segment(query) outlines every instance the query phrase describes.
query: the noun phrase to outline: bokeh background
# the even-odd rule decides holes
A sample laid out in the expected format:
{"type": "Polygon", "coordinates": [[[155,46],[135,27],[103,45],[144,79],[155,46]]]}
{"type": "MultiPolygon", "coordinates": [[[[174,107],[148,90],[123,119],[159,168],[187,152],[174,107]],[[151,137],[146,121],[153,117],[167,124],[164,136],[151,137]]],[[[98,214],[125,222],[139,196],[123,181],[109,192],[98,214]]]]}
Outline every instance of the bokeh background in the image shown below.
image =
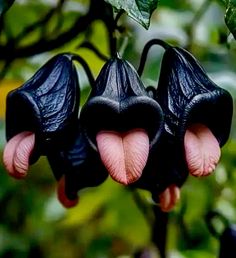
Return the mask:
{"type": "MultiPolygon", "coordinates": [[[[109,179],[98,187],[87,189],[80,192],[80,202],[77,207],[66,210],[58,201],[56,195],[56,182],[45,157],[41,157],[37,163],[31,166],[28,176],[23,180],[12,179],[7,174],[0,159],[0,257],[26,258],[25,257],[44,258],[155,258],[159,257],[158,250],[152,240],[153,230],[153,205],[149,193],[141,190],[133,192],[109,179]]],[[[236,43],[225,24],[225,8],[224,1],[198,0],[161,0],[153,14],[148,31],[125,14],[120,17],[119,24],[122,28],[117,36],[119,53],[137,68],[142,50],[146,42],[153,38],[160,38],[172,44],[184,47],[194,54],[206,70],[209,76],[215,83],[229,91],[235,100],[236,94],[236,43]]],[[[206,216],[209,212],[216,211],[224,217],[230,225],[236,224],[236,131],[234,114],[230,139],[222,149],[221,160],[215,172],[207,178],[189,178],[182,188],[180,202],[169,215],[167,238],[167,258],[217,258],[221,242],[209,230],[206,216]]],[[[15,48],[26,46],[43,38],[49,40],[68,30],[79,17],[87,14],[90,2],[86,0],[68,0],[64,1],[50,0],[16,0],[0,20],[1,29],[0,46],[5,46],[10,43],[15,44],[15,48]],[[46,15],[52,8],[55,12],[44,22],[46,15]]],[[[27,80],[50,58],[58,53],[71,51],[81,55],[88,62],[93,74],[97,76],[104,62],[91,50],[79,46],[85,41],[91,42],[104,56],[109,56],[109,42],[106,24],[97,18],[83,31],[62,46],[39,54],[7,59],[1,58],[0,104],[0,149],[2,154],[5,142],[5,101],[7,93],[12,89],[18,87],[27,80]]],[[[157,85],[159,71],[163,50],[156,45],[150,50],[142,79],[146,85],[157,85]]],[[[77,65],[81,89],[81,106],[87,98],[90,88],[84,70],[77,65]]],[[[215,216],[212,226],[219,235],[223,232],[225,225],[220,217],[215,216]]],[[[0,52],[4,49],[0,47],[0,52]]]]}

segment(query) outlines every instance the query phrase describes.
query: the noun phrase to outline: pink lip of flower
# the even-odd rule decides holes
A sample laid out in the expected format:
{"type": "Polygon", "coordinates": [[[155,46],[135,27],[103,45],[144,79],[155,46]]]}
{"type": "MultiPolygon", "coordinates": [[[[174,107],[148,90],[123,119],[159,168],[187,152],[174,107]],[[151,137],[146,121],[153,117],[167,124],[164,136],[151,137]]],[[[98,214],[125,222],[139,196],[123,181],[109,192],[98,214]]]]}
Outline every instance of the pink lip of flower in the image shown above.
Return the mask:
{"type": "Polygon", "coordinates": [[[89,142],[93,148],[99,152],[102,161],[113,179],[125,185],[127,185],[137,180],[141,175],[147,161],[149,153],[158,143],[163,127],[163,113],[158,103],[152,98],[148,94],[136,71],[128,62],[117,57],[108,61],[103,67],[95,82],[95,87],[93,87],[88,100],[82,108],[80,114],[80,119],[81,125],[84,130],[89,142]],[[143,146],[143,148],[138,148],[138,146],[143,146]]]}
{"type": "Polygon", "coordinates": [[[67,145],[70,141],[69,137],[62,137],[75,134],[73,127],[77,118],[79,106],[79,87],[77,73],[73,64],[71,55],[67,54],[59,54],[51,59],[45,64],[27,81],[19,88],[10,92],[7,97],[6,122],[6,136],[8,141],[16,135],[25,131],[29,131],[35,135],[34,149],[30,155],[30,163],[36,162],[40,155],[46,155],[49,150],[54,148],[55,149],[62,148],[67,145]]]}
{"type": "Polygon", "coordinates": [[[198,123],[202,123],[209,127],[219,142],[220,146],[223,146],[228,139],[229,135],[232,118],[233,104],[232,98],[228,91],[218,86],[208,77],[206,72],[194,56],[187,51],[179,47],[170,47],[165,51],[162,62],[159,81],[157,89],[156,98],[162,109],[165,115],[165,128],[167,128],[172,135],[175,135],[183,141],[186,129],[189,124],[198,123]]]}
{"type": "Polygon", "coordinates": [[[163,57],[159,81],[156,98],[162,108],[165,115],[165,128],[176,140],[179,145],[179,151],[182,151],[182,156],[183,162],[186,162],[190,173],[195,176],[206,176],[213,172],[220,158],[220,149],[229,138],[232,117],[233,105],[232,97],[226,90],[219,87],[209,78],[204,70],[197,60],[187,51],[178,47],[169,47],[166,51],[163,57]]]}
{"type": "MultiPolygon", "coordinates": [[[[8,95],[6,120],[7,126],[7,138],[9,142],[4,151],[4,162],[10,173],[17,178],[25,177],[30,162],[35,162],[40,155],[47,155],[56,178],[65,180],[60,184],[60,197],[69,196],[72,200],[81,188],[99,184],[105,180],[108,172],[114,180],[122,184],[146,189],[159,196],[163,210],[168,211],[174,206],[179,197],[179,188],[185,180],[189,170],[192,175],[197,176],[207,175],[213,171],[220,157],[220,147],[224,145],[229,136],[233,109],[232,98],[228,92],[214,84],[194,57],[184,49],[167,45],[163,58],[159,82],[157,90],[145,88],[135,70],[128,62],[117,57],[111,59],[103,67],[95,83],[92,82],[92,91],[80,114],[78,130],[79,88],[77,74],[72,62],[74,55],[64,54],[56,56],[47,63],[29,80],[21,87],[8,95]],[[91,167],[90,161],[97,164],[96,178],[90,181],[86,179],[91,167]],[[57,163],[62,164],[71,171],[76,171],[81,164],[83,173],[75,175],[62,171],[57,163]],[[83,183],[73,185],[74,181],[81,179],[83,183]],[[155,169],[167,171],[161,174],[155,169]],[[200,161],[194,157],[200,157],[200,161]]],[[[65,199],[65,206],[76,204],[75,198],[71,203],[65,199]]]]}
{"type": "MultiPolygon", "coordinates": [[[[204,70],[199,63],[190,53],[183,49],[178,47],[173,47],[158,39],[154,39],[147,44],[145,48],[143,61],[145,61],[148,50],[153,45],[161,45],[166,49],[163,57],[158,85],[156,89],[152,87],[149,90],[152,97],[158,102],[162,109],[165,117],[164,124],[164,130],[161,137],[158,149],[151,153],[147,166],[146,166],[140,179],[131,186],[147,189],[152,192],[153,197],[158,203],[160,194],[164,193],[166,189],[174,185],[181,186],[185,181],[189,173],[195,176],[207,176],[215,169],[220,157],[220,147],[223,146],[228,139],[231,125],[233,106],[232,98],[228,92],[221,88],[211,81],[204,70]],[[192,159],[192,157],[204,157],[201,159],[192,159]]],[[[139,73],[142,73],[144,63],[141,62],[139,73]]]]}

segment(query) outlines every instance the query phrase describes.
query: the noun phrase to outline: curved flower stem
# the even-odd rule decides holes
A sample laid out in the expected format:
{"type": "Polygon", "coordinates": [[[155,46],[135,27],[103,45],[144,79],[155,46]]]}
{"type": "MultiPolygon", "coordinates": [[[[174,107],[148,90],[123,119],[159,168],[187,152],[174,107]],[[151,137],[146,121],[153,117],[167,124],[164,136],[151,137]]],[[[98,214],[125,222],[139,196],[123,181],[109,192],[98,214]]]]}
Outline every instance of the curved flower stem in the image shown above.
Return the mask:
{"type": "Polygon", "coordinates": [[[80,63],[84,70],[88,78],[88,80],[92,88],[93,88],[95,84],[95,80],[93,75],[88,64],[87,63],[81,56],[74,54],[68,54],[71,56],[72,60],[74,60],[80,63]]]}
{"type": "Polygon", "coordinates": [[[117,14],[114,21],[115,21],[116,26],[117,25],[120,18],[124,13],[125,15],[125,11],[124,10],[120,10],[117,14]]]}
{"type": "Polygon", "coordinates": [[[141,55],[139,67],[138,67],[137,71],[140,77],[142,75],[146,61],[148,53],[150,49],[153,45],[158,45],[164,48],[165,50],[169,48],[170,46],[169,44],[164,41],[160,39],[153,39],[149,41],[148,41],[144,47],[144,48],[141,55]]]}

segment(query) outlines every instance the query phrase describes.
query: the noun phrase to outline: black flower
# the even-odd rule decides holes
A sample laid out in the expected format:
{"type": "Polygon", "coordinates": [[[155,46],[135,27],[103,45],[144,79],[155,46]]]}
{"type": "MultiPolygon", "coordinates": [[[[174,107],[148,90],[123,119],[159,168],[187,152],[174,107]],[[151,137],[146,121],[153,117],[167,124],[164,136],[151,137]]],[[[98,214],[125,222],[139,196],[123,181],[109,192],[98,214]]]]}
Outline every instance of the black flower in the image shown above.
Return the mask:
{"type": "Polygon", "coordinates": [[[79,104],[79,88],[77,74],[76,70],[72,62],[72,58],[70,54],[59,54],[51,59],[34,74],[33,77],[17,89],[9,93],[7,97],[6,124],[6,136],[8,141],[14,136],[24,131],[29,131],[35,133],[35,154],[37,149],[37,155],[44,154],[51,148],[55,149],[62,148],[70,142],[70,140],[74,134],[75,122],[77,120],[79,104]]]}
{"type": "MultiPolygon", "coordinates": [[[[187,179],[189,172],[196,176],[207,175],[213,171],[219,159],[219,150],[225,143],[228,139],[230,131],[233,107],[233,103],[231,95],[225,90],[216,85],[208,76],[197,60],[188,52],[182,48],[167,46],[163,57],[157,90],[151,89],[151,94],[161,107],[164,115],[164,129],[161,136],[158,147],[149,157],[147,164],[140,179],[131,186],[141,188],[148,190],[152,193],[153,199],[159,202],[159,197],[165,190],[174,186],[181,187],[187,179]],[[203,160],[198,160],[201,155],[203,160]],[[201,148],[206,149],[203,153],[201,148]],[[213,147],[217,149],[212,151],[213,147]],[[207,132],[207,136],[203,135],[207,132]],[[207,138],[211,138],[209,142],[207,138]],[[214,155],[218,156],[215,159],[214,155]]],[[[176,197],[167,196],[171,203],[176,197]]]]}
{"type": "Polygon", "coordinates": [[[156,97],[159,104],[160,104],[165,115],[165,130],[170,134],[177,137],[182,142],[187,128],[190,124],[197,123],[203,123],[211,130],[219,142],[220,146],[223,146],[228,139],[230,131],[232,117],[233,105],[232,97],[226,90],[219,87],[209,78],[204,70],[197,60],[187,51],[178,47],[169,47],[165,52],[163,57],[159,81],[156,97]]]}
{"type": "Polygon", "coordinates": [[[163,125],[163,116],[162,111],[158,103],[149,96],[143,84],[134,68],[126,61],[118,57],[110,60],[105,64],[96,80],[95,86],[92,90],[88,100],[81,110],[81,123],[91,144],[96,148],[96,143],[95,136],[98,131],[106,129],[109,130],[126,131],[138,127],[146,129],[150,139],[150,145],[152,146],[156,144],[160,136],[163,125]]]}
{"type": "Polygon", "coordinates": [[[140,175],[145,165],[149,150],[156,146],[162,131],[163,125],[163,116],[162,111],[158,103],[148,95],[143,84],[134,68],[126,61],[117,57],[110,60],[105,64],[95,82],[95,86],[92,90],[87,102],[86,102],[81,111],[81,125],[89,142],[94,149],[99,151],[102,160],[113,179],[123,184],[128,184],[136,180],[140,175]],[[119,148],[123,149],[123,154],[113,151],[119,148]],[[116,146],[112,146],[112,142],[116,142],[116,146]],[[139,159],[135,160],[136,156],[139,159]]]}
{"type": "Polygon", "coordinates": [[[65,192],[66,197],[70,200],[75,200],[79,191],[84,188],[97,186],[105,181],[108,175],[107,171],[102,163],[98,154],[90,145],[87,140],[82,131],[79,125],[76,125],[77,133],[73,143],[67,148],[63,150],[56,150],[50,153],[47,157],[52,170],[57,180],[61,180],[62,177],[64,181],[64,189],[61,190],[65,192]]]}

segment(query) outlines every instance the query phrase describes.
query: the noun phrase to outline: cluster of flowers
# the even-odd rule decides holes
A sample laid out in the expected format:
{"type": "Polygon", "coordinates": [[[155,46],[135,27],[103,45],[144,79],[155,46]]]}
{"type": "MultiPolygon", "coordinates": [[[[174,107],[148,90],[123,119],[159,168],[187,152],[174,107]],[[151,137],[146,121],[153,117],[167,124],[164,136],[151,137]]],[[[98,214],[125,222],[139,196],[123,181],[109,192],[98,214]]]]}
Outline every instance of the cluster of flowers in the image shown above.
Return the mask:
{"type": "MultiPolygon", "coordinates": [[[[137,72],[131,64],[117,56],[112,58],[106,62],[96,80],[92,82],[90,94],[87,101],[80,110],[80,90],[77,73],[73,61],[78,59],[76,55],[67,53],[60,54],[54,57],[38,70],[33,77],[17,89],[9,93],[7,99],[6,124],[6,134],[8,143],[5,149],[4,160],[7,170],[15,177],[24,177],[29,164],[35,163],[41,155],[46,155],[56,179],[63,180],[62,186],[68,199],[72,201],[77,199],[78,191],[86,187],[96,186],[104,182],[109,174],[117,181],[131,187],[146,189],[151,192],[154,200],[158,202],[161,194],[168,188],[171,193],[172,186],[181,187],[185,181],[191,168],[186,159],[186,145],[185,141],[186,131],[192,126],[200,127],[203,125],[210,130],[220,147],[224,145],[228,139],[230,131],[233,106],[232,98],[229,93],[212,82],[196,59],[188,52],[182,48],[165,44],[166,48],[164,53],[157,87],[145,87],[137,72]],[[140,169],[131,162],[136,171],[125,179],[114,171],[108,173],[113,161],[106,165],[104,154],[100,156],[97,135],[102,131],[116,131],[123,134],[136,128],[141,128],[148,134],[148,153],[140,169]],[[26,147],[28,138],[33,133],[34,137],[30,147],[26,147]],[[15,143],[14,151],[10,150],[15,143]],[[22,152],[21,146],[25,147],[22,152]],[[21,134],[28,131],[26,135],[21,134]]],[[[208,172],[191,172],[195,175],[208,174],[208,172]]],[[[164,203],[167,211],[169,205],[164,203]]]]}

